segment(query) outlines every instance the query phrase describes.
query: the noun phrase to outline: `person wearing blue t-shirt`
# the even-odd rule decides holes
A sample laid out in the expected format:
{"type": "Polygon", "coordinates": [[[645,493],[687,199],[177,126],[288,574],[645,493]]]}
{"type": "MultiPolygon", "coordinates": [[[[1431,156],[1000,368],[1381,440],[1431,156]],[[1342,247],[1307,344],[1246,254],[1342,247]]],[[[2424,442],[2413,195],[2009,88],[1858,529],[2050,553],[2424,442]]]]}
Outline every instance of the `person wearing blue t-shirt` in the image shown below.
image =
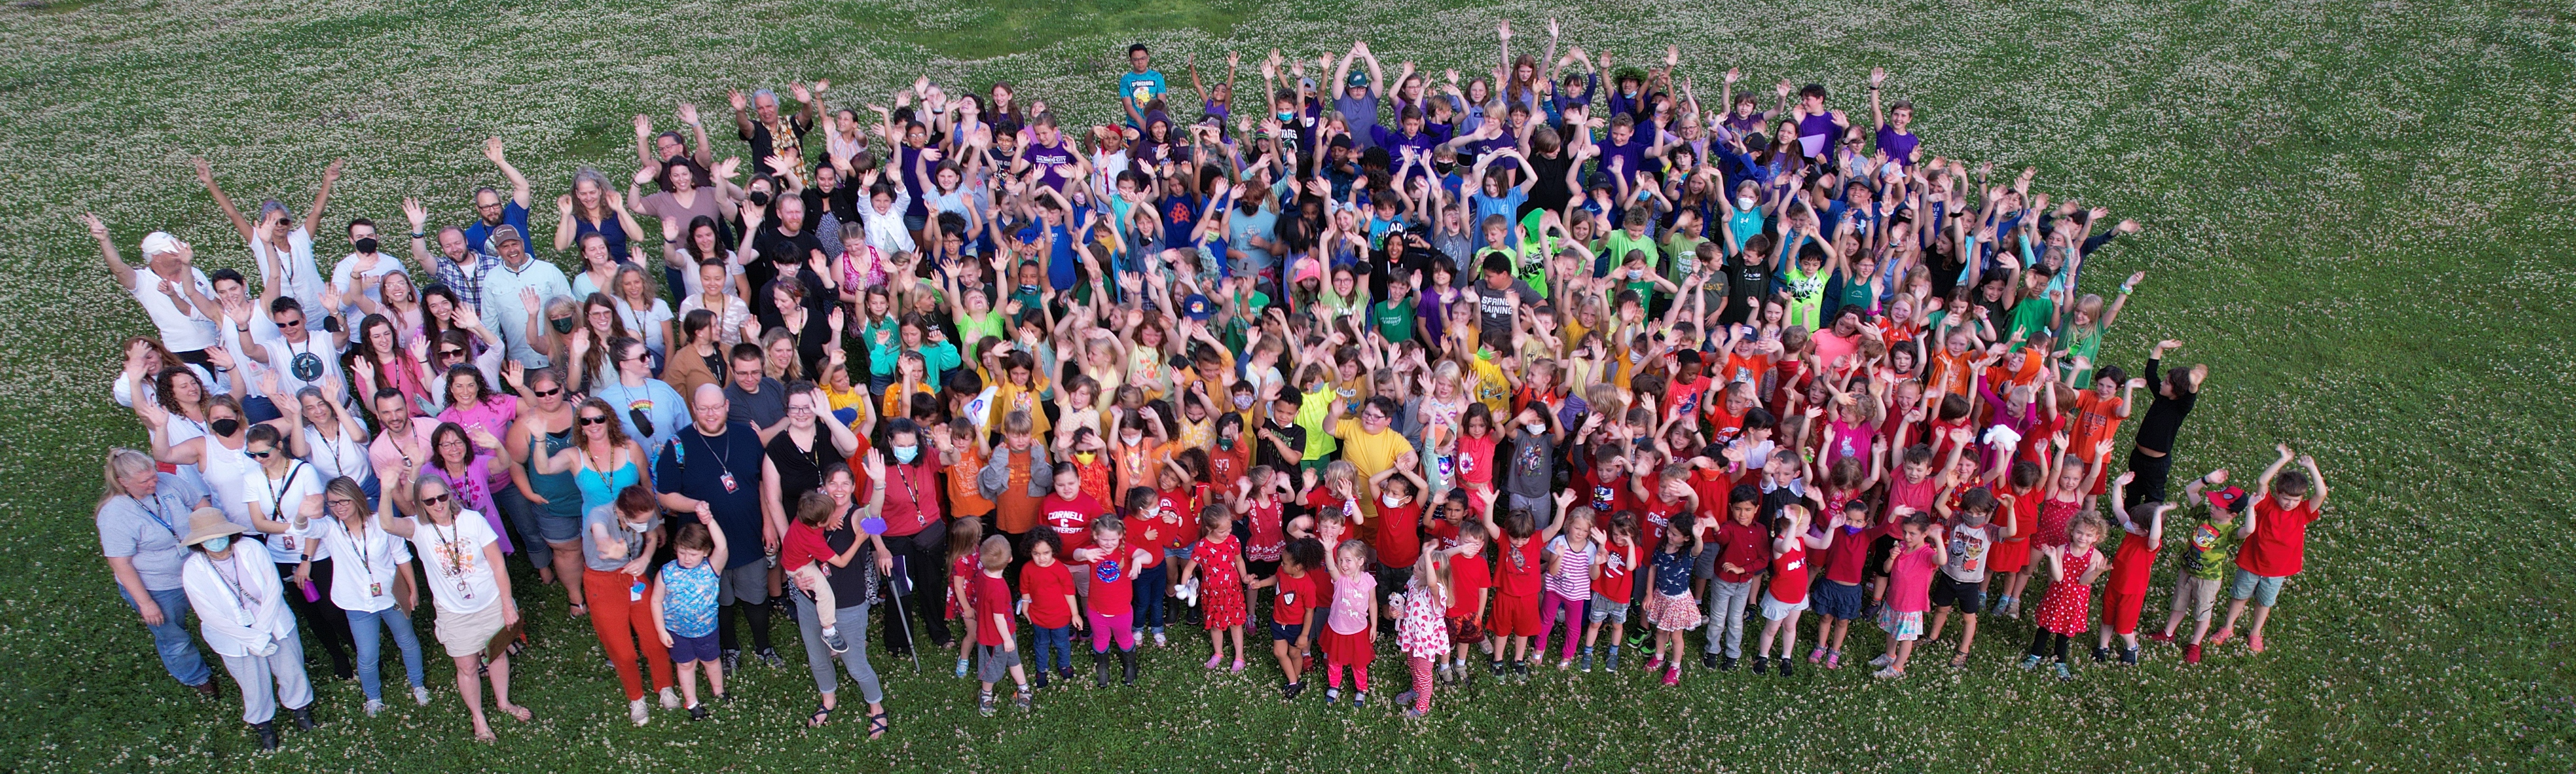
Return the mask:
{"type": "Polygon", "coordinates": [[[1151,68],[1151,57],[1148,47],[1141,42],[1128,47],[1128,58],[1131,68],[1130,72],[1122,75],[1119,84],[1119,95],[1131,126],[1141,129],[1144,124],[1143,116],[1150,103],[1163,97],[1167,89],[1167,83],[1163,74],[1151,68]]]}

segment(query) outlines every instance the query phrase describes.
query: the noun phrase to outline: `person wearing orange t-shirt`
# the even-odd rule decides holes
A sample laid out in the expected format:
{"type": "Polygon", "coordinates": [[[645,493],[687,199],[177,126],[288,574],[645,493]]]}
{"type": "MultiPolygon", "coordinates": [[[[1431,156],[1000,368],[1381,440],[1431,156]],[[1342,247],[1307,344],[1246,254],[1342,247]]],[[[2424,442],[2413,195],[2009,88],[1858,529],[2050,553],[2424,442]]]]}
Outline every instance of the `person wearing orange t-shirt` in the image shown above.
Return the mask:
{"type": "Polygon", "coordinates": [[[1002,420],[1004,445],[993,450],[991,457],[977,475],[977,485],[981,494],[996,503],[994,523],[998,533],[1008,536],[1015,545],[1038,523],[1039,504],[1052,488],[1051,467],[1045,447],[1037,443],[1032,419],[1026,411],[1011,411],[1002,420]],[[1031,471],[1051,471],[1048,476],[1034,476],[1031,471]]]}
{"type": "MultiPolygon", "coordinates": [[[[2102,442],[2113,438],[2124,421],[2132,412],[2130,396],[2135,389],[2145,386],[2144,379],[2130,380],[2118,366],[2102,366],[2094,371],[2093,385],[2079,394],[2072,405],[2071,450],[2084,457],[2086,465],[2097,463],[2095,451],[2102,442]]],[[[2091,509],[2098,497],[2106,492],[2107,481],[2097,479],[2085,500],[2084,508],[2091,509]]]]}

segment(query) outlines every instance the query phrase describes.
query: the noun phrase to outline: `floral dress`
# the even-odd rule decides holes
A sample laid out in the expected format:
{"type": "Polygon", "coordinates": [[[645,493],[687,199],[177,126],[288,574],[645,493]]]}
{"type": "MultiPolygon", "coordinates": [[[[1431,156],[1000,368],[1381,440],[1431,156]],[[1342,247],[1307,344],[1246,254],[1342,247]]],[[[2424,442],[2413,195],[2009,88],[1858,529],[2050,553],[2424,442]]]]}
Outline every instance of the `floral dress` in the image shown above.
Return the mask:
{"type": "Polygon", "coordinates": [[[2089,569],[2097,553],[2090,549],[2066,558],[2062,580],[2051,584],[2037,614],[2036,625],[2044,631],[2071,636],[2084,634],[2088,627],[2092,587],[2079,581],[2089,569]]]}
{"type": "Polygon", "coordinates": [[[1203,628],[1212,631],[1243,625],[1246,620],[1246,602],[1241,578],[1237,576],[1235,561],[1241,550],[1241,544],[1229,534],[1218,540],[1201,539],[1192,549],[1192,555],[1204,571],[1199,592],[1204,618],[1203,628]]]}
{"type": "Polygon", "coordinates": [[[1450,651],[1451,645],[1445,618],[1445,593],[1437,593],[1427,586],[1421,576],[1417,575],[1407,582],[1397,622],[1397,640],[1400,650],[1409,656],[1436,660],[1450,651]]]}

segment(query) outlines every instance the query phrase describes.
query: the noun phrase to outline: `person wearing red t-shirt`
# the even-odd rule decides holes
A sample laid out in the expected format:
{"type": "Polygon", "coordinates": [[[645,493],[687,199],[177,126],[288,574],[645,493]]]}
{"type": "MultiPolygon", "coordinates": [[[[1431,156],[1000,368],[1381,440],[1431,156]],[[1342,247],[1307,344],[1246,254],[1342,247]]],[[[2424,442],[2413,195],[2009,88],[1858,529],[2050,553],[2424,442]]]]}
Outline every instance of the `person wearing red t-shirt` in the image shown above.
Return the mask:
{"type": "Polygon", "coordinates": [[[1792,676],[1798,620],[1802,612],[1810,608],[1809,587],[1811,551],[1829,551],[1835,536],[1832,531],[1810,531],[1811,516],[1805,506],[1791,504],[1771,519],[1769,544],[1771,579],[1762,602],[1765,626],[1758,640],[1752,668],[1756,674],[1762,673],[1776,636],[1780,642],[1776,663],[1782,676],[1792,676]]]}
{"type": "Polygon", "coordinates": [[[1050,671],[1055,671],[1070,681],[1072,673],[1071,633],[1083,624],[1082,607],[1067,564],[1062,561],[1058,551],[1061,541],[1050,531],[1033,532],[1026,550],[1030,558],[1020,573],[1021,601],[1027,619],[1035,631],[1035,686],[1047,688],[1050,671]]]}
{"type": "MultiPolygon", "coordinates": [[[[1441,523],[1454,533],[1450,546],[1440,549],[1442,555],[1438,560],[1448,568],[1451,596],[1446,612],[1447,623],[1454,646],[1453,654],[1440,670],[1447,679],[1463,685],[1473,678],[1467,660],[1470,648],[1485,641],[1487,636],[1484,621],[1492,585],[1491,570],[1483,552],[1488,544],[1486,533],[1478,526],[1462,530],[1445,520],[1441,523]]],[[[1454,499],[1448,508],[1464,507],[1462,497],[1454,499]]]]}
{"type": "Polygon", "coordinates": [[[1840,515],[1827,529],[1834,533],[1824,555],[1824,583],[1814,585],[1810,597],[1811,609],[1819,613],[1819,624],[1814,649],[1807,655],[1810,664],[1821,660],[1826,669],[1838,669],[1845,639],[1851,622],[1862,615],[1866,572],[1864,565],[1877,538],[1892,531],[1892,525],[1874,524],[1866,501],[1855,499],[1845,503],[1835,512],[1840,515]]]}
{"type": "Polygon", "coordinates": [[[1321,543],[1311,538],[1298,538],[1289,541],[1284,549],[1277,574],[1248,582],[1247,590],[1268,587],[1276,588],[1271,619],[1272,651],[1283,672],[1282,698],[1293,700],[1302,690],[1303,653],[1313,638],[1312,613],[1323,603],[1318,597],[1315,577],[1324,572],[1325,553],[1321,543]]]}
{"type": "Polygon", "coordinates": [[[1192,584],[1195,571],[1194,599],[1204,613],[1202,625],[1210,637],[1212,656],[1204,665],[1208,669],[1218,669],[1226,656],[1224,637],[1231,634],[1234,651],[1231,672],[1240,673],[1245,665],[1243,630],[1246,619],[1246,597],[1243,580],[1250,574],[1242,558],[1242,544],[1232,532],[1233,510],[1226,506],[1209,506],[1200,512],[1201,537],[1178,559],[1181,563],[1176,575],[1185,584],[1192,584]]]}
{"type": "MultiPolygon", "coordinates": [[[[1509,638],[1496,644],[1490,668],[1497,679],[1503,678],[1507,656],[1513,675],[1525,684],[1529,673],[1530,639],[1544,634],[1548,622],[1539,615],[1545,547],[1568,520],[1558,519],[1542,529],[1535,514],[1517,507],[1505,516],[1499,526],[1494,517],[1496,493],[1483,493],[1488,505],[1480,515],[1480,524],[1498,555],[1496,573],[1500,576],[1490,629],[1493,635],[1509,638]]],[[[1571,490],[1555,493],[1555,510],[1560,513],[1572,506],[1577,495],[1571,490]]]]}
{"type": "Polygon", "coordinates": [[[1577,502],[1592,507],[1597,514],[1608,514],[1630,508],[1628,479],[1632,471],[1624,469],[1626,458],[1606,453],[1593,455],[1592,465],[1576,477],[1576,489],[1579,494],[1577,502]]]}
{"type": "Polygon", "coordinates": [[[1179,559],[1178,553],[1198,537],[1195,512],[1192,507],[1187,473],[1174,461],[1165,459],[1153,478],[1160,488],[1135,487],[1127,491],[1127,520],[1134,528],[1133,543],[1163,559],[1134,576],[1134,609],[1139,626],[1149,633],[1158,647],[1168,647],[1164,629],[1166,609],[1165,600],[1171,588],[1167,561],[1179,559]]]}
{"type": "Polygon", "coordinates": [[[2302,570],[2307,527],[2320,516],[2329,491],[2313,458],[2302,454],[2296,458],[2304,471],[2281,472],[2293,457],[2286,443],[2275,446],[2281,455],[2263,474],[2255,502],[2237,532],[2243,542],[2236,559],[2237,570],[2230,587],[2231,601],[2226,622],[2209,644],[2216,646],[2231,638],[2238,619],[2251,600],[2254,610],[2247,645],[2256,654],[2265,650],[2264,627],[2284,580],[2302,570]]]}
{"type": "Polygon", "coordinates": [[[1013,700],[1015,705],[1024,711],[1029,707],[1032,697],[1017,646],[1013,622],[1013,611],[1016,600],[1003,576],[1012,559],[1012,550],[1007,539],[997,535],[985,539],[979,549],[978,571],[972,581],[972,610],[978,621],[976,632],[979,667],[979,712],[988,717],[996,712],[994,686],[1006,673],[1018,688],[1013,700]]]}
{"type": "MultiPolygon", "coordinates": [[[[1094,652],[1095,688],[1107,688],[1109,673],[1109,652],[1114,644],[1122,670],[1122,684],[1132,686],[1138,674],[1133,602],[1138,574],[1161,563],[1161,551],[1126,542],[1127,532],[1124,521],[1113,515],[1100,517],[1088,525],[1091,546],[1068,552],[1077,567],[1088,567],[1091,587],[1086,614],[1094,652]]],[[[1139,487],[1142,496],[1150,500],[1152,490],[1139,487]]]]}
{"type": "MultiPolygon", "coordinates": [[[[1631,476],[1628,482],[1630,501],[1638,518],[1638,540],[1642,553],[1650,555],[1659,549],[1665,526],[1674,523],[1689,524],[1703,501],[1700,489],[1692,482],[1693,468],[1689,463],[1677,462],[1666,466],[1651,476],[1642,474],[1631,476]]],[[[1623,606],[1634,600],[1627,597],[1613,598],[1623,606]]],[[[1641,466],[1645,458],[1641,455],[1637,458],[1641,466]]]]}
{"type": "Polygon", "coordinates": [[[1591,670],[1594,647],[1605,622],[1609,624],[1611,643],[1607,646],[1605,668],[1615,673],[1619,667],[1620,646],[1636,587],[1636,576],[1647,555],[1641,544],[1639,532],[1644,526],[1643,519],[1634,511],[1622,511],[1611,515],[1595,561],[1582,650],[1584,670],[1591,670]]]}
{"type": "Polygon", "coordinates": [[[1091,544],[1090,523],[1111,511],[1107,506],[1083,490],[1081,473],[1074,462],[1057,464],[1052,473],[1053,490],[1039,503],[1037,511],[1039,527],[1055,534],[1061,542],[1060,555],[1075,565],[1071,570],[1078,592],[1087,598],[1090,594],[1088,576],[1090,568],[1077,558],[1080,551],[1091,544]]]}
{"type": "MultiPolygon", "coordinates": [[[[2169,503],[2142,503],[2114,514],[2123,536],[2113,556],[2111,569],[2105,587],[2095,655],[2097,662],[2107,658],[2111,639],[2115,633],[2122,639],[2121,664],[2138,664],[2139,649],[2137,627],[2152,569],[2161,545],[2165,513],[2175,507],[2169,503]]],[[[2125,501],[2118,493],[2135,478],[2134,470],[2121,474],[2111,486],[2114,502],[2125,501]]]]}
{"type": "Polygon", "coordinates": [[[1370,480],[1369,489],[1378,494],[1377,515],[1372,517],[1369,542],[1377,552],[1377,587],[1380,607],[1392,614],[1393,608],[1385,604],[1387,595],[1400,592],[1410,580],[1420,555],[1423,542],[1423,504],[1417,498],[1426,485],[1414,466],[1399,465],[1377,473],[1370,480]]]}

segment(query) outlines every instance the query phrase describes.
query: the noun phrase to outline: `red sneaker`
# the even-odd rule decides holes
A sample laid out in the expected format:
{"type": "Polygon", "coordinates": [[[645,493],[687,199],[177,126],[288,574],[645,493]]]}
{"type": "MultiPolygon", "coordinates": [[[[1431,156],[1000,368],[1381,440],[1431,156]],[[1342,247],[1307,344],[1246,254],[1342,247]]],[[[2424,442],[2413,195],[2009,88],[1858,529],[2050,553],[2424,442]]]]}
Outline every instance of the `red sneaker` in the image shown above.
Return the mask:
{"type": "Polygon", "coordinates": [[[2249,650],[2255,653],[2261,653],[2265,651],[2265,642],[2263,636],[2259,634],[2249,636],[2247,643],[2249,650]]]}
{"type": "Polygon", "coordinates": [[[2189,664],[2197,664],[2201,662],[2202,658],[2202,646],[2198,644],[2185,645],[2183,660],[2189,664]]]}
{"type": "Polygon", "coordinates": [[[2175,639],[2172,634],[2164,632],[2158,632],[2147,635],[2147,639],[2161,643],[2171,642],[2175,639]]]}

